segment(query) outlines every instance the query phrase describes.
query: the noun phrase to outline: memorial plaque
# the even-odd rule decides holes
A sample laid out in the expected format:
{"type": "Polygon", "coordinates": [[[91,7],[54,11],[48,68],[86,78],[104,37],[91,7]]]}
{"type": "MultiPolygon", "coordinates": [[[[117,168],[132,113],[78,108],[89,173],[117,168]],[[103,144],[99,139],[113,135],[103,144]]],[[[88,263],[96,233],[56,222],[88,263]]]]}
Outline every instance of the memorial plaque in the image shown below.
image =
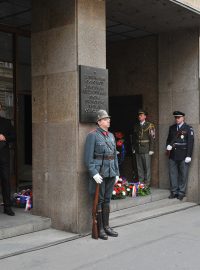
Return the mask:
{"type": "Polygon", "coordinates": [[[96,118],[96,112],[101,109],[108,111],[108,70],[104,69],[86,66],[79,66],[79,70],[80,86],[79,85],[80,93],[80,122],[95,122],[96,118]]]}

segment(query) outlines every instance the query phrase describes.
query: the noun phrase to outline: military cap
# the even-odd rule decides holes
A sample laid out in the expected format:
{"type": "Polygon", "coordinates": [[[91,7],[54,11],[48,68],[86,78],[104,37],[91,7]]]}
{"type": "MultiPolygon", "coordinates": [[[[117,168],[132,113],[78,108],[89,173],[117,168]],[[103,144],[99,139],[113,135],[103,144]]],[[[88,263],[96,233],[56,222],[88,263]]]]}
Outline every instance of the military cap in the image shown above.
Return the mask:
{"type": "Polygon", "coordinates": [[[173,113],[174,117],[178,117],[185,116],[185,113],[178,111],[174,111],[173,113]]]}
{"type": "Polygon", "coordinates": [[[147,115],[148,115],[147,111],[146,111],[142,109],[141,108],[138,112],[138,115],[142,114],[147,115]]]}
{"type": "Polygon", "coordinates": [[[97,117],[96,122],[97,122],[102,119],[106,118],[110,118],[110,117],[106,111],[104,110],[99,110],[97,113],[97,117]]]}

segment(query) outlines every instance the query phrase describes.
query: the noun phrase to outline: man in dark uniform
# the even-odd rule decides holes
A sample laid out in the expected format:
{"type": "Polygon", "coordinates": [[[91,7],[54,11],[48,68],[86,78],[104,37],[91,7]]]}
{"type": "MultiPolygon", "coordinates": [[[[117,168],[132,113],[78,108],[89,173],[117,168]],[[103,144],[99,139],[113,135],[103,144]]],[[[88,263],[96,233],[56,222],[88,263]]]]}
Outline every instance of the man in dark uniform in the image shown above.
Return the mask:
{"type": "Polygon", "coordinates": [[[133,135],[133,139],[132,152],[136,154],[136,158],[138,174],[139,181],[144,182],[148,185],[150,185],[151,177],[151,157],[154,153],[155,130],[155,128],[154,124],[147,121],[146,120],[147,113],[143,110],[139,110],[138,115],[138,117],[139,123],[135,125],[133,135]]]}
{"type": "Polygon", "coordinates": [[[175,118],[176,123],[169,128],[169,132],[166,144],[167,146],[167,150],[169,153],[169,174],[171,189],[171,193],[169,197],[170,199],[177,198],[181,200],[185,197],[187,185],[188,172],[190,161],[191,163],[191,158],[193,150],[194,138],[194,132],[192,127],[188,125],[184,122],[184,118],[185,114],[179,111],[175,111],[173,114],[175,118]]]}
{"type": "Polygon", "coordinates": [[[13,216],[15,215],[11,208],[11,200],[10,195],[11,197],[10,184],[10,156],[9,143],[14,141],[15,139],[15,132],[10,120],[6,119],[7,118],[0,117],[0,176],[2,191],[4,207],[4,213],[8,215],[13,216]]]}
{"type": "Polygon", "coordinates": [[[118,233],[113,230],[109,225],[110,202],[114,185],[118,181],[119,177],[118,161],[117,156],[115,139],[112,133],[108,132],[108,128],[110,127],[110,117],[105,110],[99,110],[97,113],[97,121],[98,128],[87,135],[85,147],[85,163],[88,170],[90,176],[89,183],[89,191],[93,196],[95,192],[96,184],[100,184],[99,191],[99,197],[97,209],[98,214],[97,218],[99,233],[99,238],[106,240],[108,239],[108,235],[110,236],[117,237],[118,233]],[[101,166],[102,170],[100,171],[101,166]]]}

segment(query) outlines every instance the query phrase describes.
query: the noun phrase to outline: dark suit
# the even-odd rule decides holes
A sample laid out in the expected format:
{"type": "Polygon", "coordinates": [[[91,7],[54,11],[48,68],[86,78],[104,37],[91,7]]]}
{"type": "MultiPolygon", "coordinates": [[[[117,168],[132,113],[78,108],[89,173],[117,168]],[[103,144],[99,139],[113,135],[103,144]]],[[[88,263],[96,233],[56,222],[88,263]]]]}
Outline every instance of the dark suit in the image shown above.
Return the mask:
{"type": "Polygon", "coordinates": [[[170,145],[172,146],[172,150],[170,151],[169,158],[169,172],[171,188],[171,192],[176,195],[179,194],[185,196],[186,189],[187,185],[187,179],[188,175],[189,163],[185,163],[185,158],[187,157],[191,157],[192,155],[194,140],[194,133],[193,128],[185,123],[183,123],[183,124],[179,130],[176,124],[170,126],[167,140],[166,145],[170,145]]]}
{"type": "Polygon", "coordinates": [[[3,197],[4,207],[9,207],[11,206],[10,191],[10,156],[9,143],[14,141],[15,139],[15,132],[10,120],[0,117],[0,134],[4,135],[6,139],[6,141],[0,141],[0,177],[2,189],[2,193],[3,197]]]}

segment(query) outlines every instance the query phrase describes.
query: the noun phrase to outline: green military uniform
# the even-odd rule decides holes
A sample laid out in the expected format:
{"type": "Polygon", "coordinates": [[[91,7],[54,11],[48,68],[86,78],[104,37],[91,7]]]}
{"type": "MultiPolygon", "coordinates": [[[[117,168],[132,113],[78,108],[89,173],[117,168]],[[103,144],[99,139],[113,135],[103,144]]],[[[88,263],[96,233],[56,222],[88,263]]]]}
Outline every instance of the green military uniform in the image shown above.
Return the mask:
{"type": "Polygon", "coordinates": [[[145,182],[150,185],[151,175],[151,156],[150,154],[154,152],[155,132],[155,128],[154,124],[147,121],[143,121],[145,122],[142,124],[140,123],[135,125],[133,135],[133,148],[136,155],[138,174],[139,181],[144,182],[145,182]]]}

